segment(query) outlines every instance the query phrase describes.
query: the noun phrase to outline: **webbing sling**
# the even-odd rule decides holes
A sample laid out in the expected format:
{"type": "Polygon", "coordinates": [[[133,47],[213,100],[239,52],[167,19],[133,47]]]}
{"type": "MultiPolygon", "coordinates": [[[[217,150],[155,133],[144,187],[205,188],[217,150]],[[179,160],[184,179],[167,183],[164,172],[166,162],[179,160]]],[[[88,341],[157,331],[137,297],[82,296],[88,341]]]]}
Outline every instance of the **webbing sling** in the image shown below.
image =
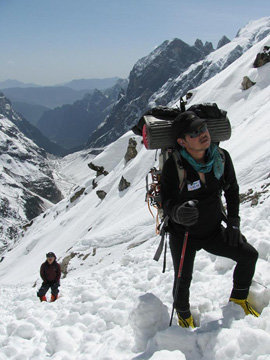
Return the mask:
{"type": "Polygon", "coordinates": [[[164,247],[164,243],[165,243],[164,256],[163,264],[163,268],[162,272],[164,273],[166,268],[166,258],[167,246],[167,242],[165,238],[166,234],[166,229],[168,222],[169,216],[168,218],[168,214],[164,219],[160,233],[161,238],[160,242],[153,259],[156,261],[159,261],[161,255],[164,247]]]}

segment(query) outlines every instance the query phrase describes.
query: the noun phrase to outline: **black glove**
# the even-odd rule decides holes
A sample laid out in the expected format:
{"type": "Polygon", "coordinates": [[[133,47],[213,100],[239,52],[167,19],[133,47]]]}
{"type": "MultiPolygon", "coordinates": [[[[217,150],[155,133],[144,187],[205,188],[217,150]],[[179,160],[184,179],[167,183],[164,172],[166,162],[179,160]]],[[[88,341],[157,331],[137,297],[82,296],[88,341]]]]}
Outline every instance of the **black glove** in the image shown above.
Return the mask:
{"type": "Polygon", "coordinates": [[[230,246],[235,247],[242,245],[244,241],[242,235],[240,231],[240,219],[238,218],[230,218],[230,216],[227,220],[227,227],[225,230],[225,235],[224,239],[230,246]]]}
{"type": "Polygon", "coordinates": [[[199,213],[199,212],[196,206],[197,201],[193,201],[188,201],[180,205],[175,205],[172,210],[172,214],[171,217],[173,221],[177,223],[188,227],[193,225],[198,221],[199,213]]]}

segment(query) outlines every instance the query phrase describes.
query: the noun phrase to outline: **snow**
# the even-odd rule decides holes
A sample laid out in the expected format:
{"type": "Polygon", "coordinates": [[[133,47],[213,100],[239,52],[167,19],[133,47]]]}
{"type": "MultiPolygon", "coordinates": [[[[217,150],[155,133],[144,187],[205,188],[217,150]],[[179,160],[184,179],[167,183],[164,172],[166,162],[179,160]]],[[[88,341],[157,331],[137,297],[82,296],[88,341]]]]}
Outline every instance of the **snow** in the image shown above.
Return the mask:
{"type": "Polygon", "coordinates": [[[0,359],[35,360],[50,358],[54,360],[129,360],[134,359],[173,360],[270,360],[270,266],[269,217],[270,213],[269,180],[269,166],[270,134],[268,115],[270,111],[270,79],[269,64],[257,69],[251,67],[257,53],[270,39],[267,38],[251,48],[240,58],[226,69],[193,91],[192,103],[215,101],[222,108],[226,109],[232,124],[233,132],[231,139],[221,145],[229,150],[234,161],[241,193],[247,193],[250,188],[257,192],[258,204],[254,206],[248,198],[241,205],[241,228],[248,240],[260,253],[250,293],[250,300],[256,309],[262,312],[260,317],[245,316],[239,306],[227,302],[232,284],[233,262],[201,251],[196,256],[191,292],[191,310],[199,327],[194,330],[177,327],[175,316],[172,324],[169,328],[172,300],[173,267],[168,250],[166,272],[161,274],[162,264],[152,260],[159,240],[155,235],[155,224],[144,201],[145,193],[145,176],[150,168],[157,164],[154,153],[143,148],[138,137],[129,132],[95,156],[85,150],[54,163],[67,195],[63,200],[38,217],[13,249],[4,253],[0,268],[1,291],[0,296],[1,317],[0,322],[0,359]],[[39,269],[47,251],[54,251],[60,262],[70,254],[67,276],[61,278],[60,297],[56,302],[39,302],[36,293],[40,285],[39,269]],[[124,158],[130,136],[136,138],[138,155],[126,164],[124,158]],[[96,173],[87,166],[90,161],[105,168],[110,174],[96,178],[96,173]],[[250,75],[256,83],[250,90],[242,91],[240,85],[244,75],[250,75]],[[119,192],[118,185],[123,175],[132,185],[123,192],[119,192]],[[76,190],[76,186],[85,188],[84,193],[74,202],[69,201],[76,190]],[[104,190],[108,193],[103,201],[97,197],[96,190],[104,190]],[[95,177],[98,188],[92,189],[92,181],[95,177]]]}

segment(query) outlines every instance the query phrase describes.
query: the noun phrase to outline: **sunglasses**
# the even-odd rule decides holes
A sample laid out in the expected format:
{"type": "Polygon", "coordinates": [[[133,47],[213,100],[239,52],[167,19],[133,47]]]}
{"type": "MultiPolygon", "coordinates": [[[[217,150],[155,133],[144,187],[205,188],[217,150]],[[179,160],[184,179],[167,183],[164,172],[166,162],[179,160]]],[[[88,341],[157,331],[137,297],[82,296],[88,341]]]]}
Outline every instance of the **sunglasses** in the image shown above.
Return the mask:
{"type": "Polygon", "coordinates": [[[198,129],[193,131],[194,132],[187,133],[187,136],[188,134],[191,138],[195,138],[197,137],[201,134],[207,131],[207,125],[205,124],[198,129]]]}

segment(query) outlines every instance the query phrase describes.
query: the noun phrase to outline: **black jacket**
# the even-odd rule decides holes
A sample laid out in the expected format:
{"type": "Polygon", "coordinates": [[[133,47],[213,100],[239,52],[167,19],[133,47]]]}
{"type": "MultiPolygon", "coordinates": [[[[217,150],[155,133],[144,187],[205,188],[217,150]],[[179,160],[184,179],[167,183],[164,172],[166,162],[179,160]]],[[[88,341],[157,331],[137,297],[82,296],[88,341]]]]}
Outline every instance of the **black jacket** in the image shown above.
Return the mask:
{"type": "Polygon", "coordinates": [[[61,268],[59,264],[54,260],[55,261],[51,264],[49,264],[46,260],[41,266],[40,271],[40,275],[43,281],[47,283],[48,282],[49,283],[60,282],[61,272],[61,268]]]}
{"type": "Polygon", "coordinates": [[[177,235],[181,234],[186,230],[183,226],[176,223],[170,218],[172,209],[175,205],[184,203],[189,200],[199,200],[197,205],[199,212],[199,218],[197,223],[189,228],[189,234],[196,238],[203,238],[208,237],[215,233],[220,227],[223,216],[222,217],[221,195],[223,189],[227,206],[227,217],[238,217],[239,211],[239,190],[232,161],[230,155],[226,150],[222,149],[225,156],[225,164],[223,176],[218,180],[214,175],[213,171],[205,174],[205,185],[200,180],[199,173],[183,158],[182,163],[186,171],[186,184],[181,192],[179,189],[179,180],[175,162],[172,156],[164,163],[161,178],[161,191],[162,205],[165,215],[169,215],[169,221],[168,228],[170,233],[177,235]]]}

